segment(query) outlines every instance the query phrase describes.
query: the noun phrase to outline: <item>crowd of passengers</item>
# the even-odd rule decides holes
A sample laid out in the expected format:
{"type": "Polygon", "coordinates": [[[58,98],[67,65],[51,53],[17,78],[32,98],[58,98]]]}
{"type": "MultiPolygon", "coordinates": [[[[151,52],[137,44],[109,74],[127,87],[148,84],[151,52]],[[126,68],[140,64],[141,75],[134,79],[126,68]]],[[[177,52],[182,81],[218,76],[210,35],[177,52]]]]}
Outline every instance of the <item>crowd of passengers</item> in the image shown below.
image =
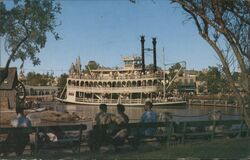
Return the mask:
{"type": "Polygon", "coordinates": [[[76,73],[70,74],[71,79],[72,78],[76,78],[89,79],[101,80],[102,79],[112,79],[116,80],[119,79],[131,79],[140,78],[149,77],[158,76],[162,76],[162,72],[158,71],[154,73],[154,72],[147,71],[145,74],[142,72],[138,72],[124,73],[126,74],[122,73],[115,72],[111,74],[105,74],[95,73],[87,74],[81,73],[80,75],[74,74],[76,73]]]}

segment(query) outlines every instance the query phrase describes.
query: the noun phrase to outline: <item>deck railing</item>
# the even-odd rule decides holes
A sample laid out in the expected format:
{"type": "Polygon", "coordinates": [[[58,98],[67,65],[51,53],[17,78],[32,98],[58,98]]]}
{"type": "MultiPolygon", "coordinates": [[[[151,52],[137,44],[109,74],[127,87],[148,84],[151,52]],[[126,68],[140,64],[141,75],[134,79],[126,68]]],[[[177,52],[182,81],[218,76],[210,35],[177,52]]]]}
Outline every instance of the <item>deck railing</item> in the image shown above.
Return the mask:
{"type": "Polygon", "coordinates": [[[112,75],[105,75],[101,76],[100,74],[98,75],[89,75],[73,76],[69,77],[72,79],[76,79],[83,80],[81,79],[90,80],[129,80],[146,79],[150,78],[154,79],[158,79],[162,78],[163,80],[163,73],[158,73],[160,74],[153,74],[139,75],[141,74],[135,75],[120,75],[116,76],[112,75]]]}
{"type": "Polygon", "coordinates": [[[139,92],[155,92],[161,90],[159,89],[164,89],[160,86],[153,86],[131,87],[97,87],[99,86],[93,87],[89,87],[73,86],[68,86],[68,90],[74,90],[82,92],[100,93],[122,93],[139,92]]]}
{"type": "Polygon", "coordinates": [[[143,104],[143,100],[139,99],[99,99],[83,98],[76,98],[76,100],[75,98],[76,102],[94,103],[98,104],[102,103],[111,104],[119,104],[117,103],[124,104],[143,104]]]}

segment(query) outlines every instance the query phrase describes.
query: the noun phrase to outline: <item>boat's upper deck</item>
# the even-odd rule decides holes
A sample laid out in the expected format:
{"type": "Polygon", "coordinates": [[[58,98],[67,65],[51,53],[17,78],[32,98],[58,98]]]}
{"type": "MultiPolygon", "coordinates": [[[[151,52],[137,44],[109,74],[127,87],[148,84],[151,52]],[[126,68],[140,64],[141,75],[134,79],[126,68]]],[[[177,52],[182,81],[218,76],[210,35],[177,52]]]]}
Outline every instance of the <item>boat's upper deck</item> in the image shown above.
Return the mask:
{"type": "Polygon", "coordinates": [[[155,79],[163,79],[164,74],[163,73],[162,71],[158,71],[154,73],[152,72],[146,72],[145,74],[139,71],[113,71],[107,72],[107,70],[105,71],[97,71],[89,73],[83,73],[79,75],[70,75],[69,79],[73,79],[88,80],[108,80],[106,81],[115,80],[134,80],[155,79]]]}

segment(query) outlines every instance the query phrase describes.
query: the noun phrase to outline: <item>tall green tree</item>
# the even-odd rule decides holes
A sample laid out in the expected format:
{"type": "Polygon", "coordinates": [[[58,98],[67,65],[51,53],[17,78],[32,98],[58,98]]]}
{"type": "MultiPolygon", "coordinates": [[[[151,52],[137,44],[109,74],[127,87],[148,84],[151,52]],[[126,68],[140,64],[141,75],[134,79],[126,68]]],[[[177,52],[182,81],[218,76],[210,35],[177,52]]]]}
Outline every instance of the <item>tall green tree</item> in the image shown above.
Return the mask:
{"type": "Polygon", "coordinates": [[[89,70],[87,71],[91,70],[94,70],[99,68],[101,66],[95,61],[91,60],[91,62],[90,60],[86,66],[85,65],[85,70],[89,70]]]}
{"type": "Polygon", "coordinates": [[[59,24],[56,19],[56,16],[61,13],[61,8],[59,3],[56,3],[52,0],[13,0],[13,4],[11,8],[7,8],[5,4],[6,1],[0,1],[0,35],[5,41],[5,49],[9,56],[6,63],[5,69],[0,72],[0,83],[7,77],[8,73],[8,69],[11,61],[20,60],[22,61],[21,67],[23,67],[23,64],[26,59],[30,59],[34,65],[39,65],[40,61],[36,54],[40,52],[40,49],[44,48],[47,41],[47,33],[51,33],[57,41],[59,38],[59,34],[54,30],[59,24]]]}
{"type": "Polygon", "coordinates": [[[51,85],[54,80],[54,78],[51,74],[47,73],[48,74],[42,74],[33,72],[29,72],[27,75],[26,79],[26,83],[27,85],[38,86],[44,86],[51,85]]]}
{"type": "Polygon", "coordinates": [[[67,78],[69,77],[68,74],[64,73],[65,74],[61,74],[58,80],[58,85],[57,86],[61,88],[59,89],[63,89],[67,82],[67,78]]]}
{"type": "Polygon", "coordinates": [[[215,52],[218,56],[222,64],[223,68],[228,83],[230,87],[234,92],[237,97],[239,103],[244,111],[245,106],[250,106],[250,1],[248,0],[171,0],[173,4],[177,4],[183,9],[187,16],[188,20],[192,20],[196,26],[198,30],[199,35],[213,48],[215,52]],[[231,68],[232,62],[236,62],[238,65],[241,71],[239,75],[240,77],[240,88],[244,94],[240,93],[236,85],[231,68]]]}
{"type": "MultiPolygon", "coordinates": [[[[154,70],[154,64],[149,64],[145,66],[145,68],[148,72],[149,71],[153,72],[154,70]]],[[[163,70],[161,68],[157,66],[157,70],[163,70]]]]}
{"type": "Polygon", "coordinates": [[[209,93],[212,94],[216,94],[230,91],[228,89],[228,88],[225,77],[224,78],[223,74],[218,67],[212,67],[210,65],[207,72],[200,72],[197,78],[199,80],[208,82],[207,83],[207,88],[209,93]]]}
{"type": "Polygon", "coordinates": [[[180,85],[180,82],[176,82],[175,79],[179,76],[183,76],[183,72],[182,68],[183,70],[181,63],[176,63],[174,64],[168,69],[169,73],[165,75],[167,81],[168,81],[167,85],[167,89],[168,91],[172,91],[176,88],[177,88],[178,85],[180,85]]]}

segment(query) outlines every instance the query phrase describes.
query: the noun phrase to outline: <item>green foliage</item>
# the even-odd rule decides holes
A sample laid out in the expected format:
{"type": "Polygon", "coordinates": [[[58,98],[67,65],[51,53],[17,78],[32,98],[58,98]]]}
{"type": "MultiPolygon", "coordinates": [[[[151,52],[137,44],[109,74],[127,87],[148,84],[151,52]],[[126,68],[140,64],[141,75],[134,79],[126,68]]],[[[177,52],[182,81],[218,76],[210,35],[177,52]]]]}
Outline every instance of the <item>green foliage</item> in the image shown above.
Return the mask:
{"type": "Polygon", "coordinates": [[[225,77],[219,69],[218,67],[212,67],[210,65],[207,72],[200,72],[197,78],[198,80],[203,81],[207,81],[208,92],[212,94],[216,94],[221,92],[224,93],[229,91],[229,87],[225,77]]]}
{"type": "Polygon", "coordinates": [[[26,79],[26,83],[27,85],[38,86],[44,86],[51,85],[54,80],[54,79],[53,75],[48,73],[46,74],[42,74],[33,72],[29,72],[27,75],[26,79]]]}
{"type": "MultiPolygon", "coordinates": [[[[149,64],[145,66],[145,69],[149,71],[153,71],[154,69],[154,65],[153,64],[149,64]]],[[[157,70],[161,70],[161,68],[157,66],[157,70]]]]}
{"type": "MultiPolygon", "coordinates": [[[[250,0],[170,0],[174,4],[178,4],[185,12],[188,20],[192,20],[196,26],[198,30],[199,35],[213,48],[221,62],[226,79],[223,87],[228,90],[231,89],[235,94],[239,103],[240,107],[246,107],[242,104],[246,104],[247,100],[247,96],[250,95],[250,77],[249,73],[250,69],[250,56],[249,52],[250,36],[250,0]],[[235,83],[235,79],[236,77],[238,82],[238,76],[235,77],[231,67],[233,63],[237,64],[241,71],[239,75],[239,83],[235,83]],[[242,93],[238,92],[242,90],[242,93]]],[[[221,89],[215,88],[221,83],[208,81],[210,84],[210,91],[217,92],[221,89]]],[[[250,105],[248,102],[248,106],[250,105]]]]}
{"type": "Polygon", "coordinates": [[[64,73],[63,75],[62,73],[58,80],[58,85],[56,85],[62,89],[66,84],[68,76],[69,78],[68,74],[64,73]]]}
{"type": "MultiPolygon", "coordinates": [[[[167,78],[169,81],[173,79],[176,74],[181,67],[181,64],[179,63],[177,63],[173,65],[169,68],[169,75],[168,73],[167,78]]],[[[179,76],[183,76],[183,70],[181,70],[178,75],[179,76]]]]}
{"type": "Polygon", "coordinates": [[[94,70],[100,67],[100,65],[95,61],[90,61],[89,60],[88,65],[85,66],[85,69],[87,70],[91,69],[89,70],[94,70]]]}
{"type": "MultiPolygon", "coordinates": [[[[170,73],[166,74],[166,79],[169,83],[170,82],[175,78],[175,76],[180,68],[181,68],[181,64],[179,63],[177,63],[173,65],[169,68],[169,72],[170,73]]],[[[174,80],[168,90],[172,91],[180,85],[180,82],[176,82],[174,80]]],[[[183,70],[181,70],[178,74],[178,76],[183,76],[183,70]]]]}
{"type": "Polygon", "coordinates": [[[0,36],[5,38],[5,49],[10,55],[8,60],[6,64],[6,70],[9,66],[10,62],[18,59],[23,62],[21,66],[22,67],[25,60],[28,58],[32,61],[34,65],[39,65],[40,61],[36,54],[39,53],[41,48],[44,48],[47,41],[47,33],[52,33],[56,40],[60,39],[59,38],[59,34],[55,32],[55,27],[58,26],[56,19],[56,15],[61,13],[61,8],[59,3],[54,4],[54,0],[15,0],[11,8],[6,8],[4,1],[0,2],[0,36]]]}

